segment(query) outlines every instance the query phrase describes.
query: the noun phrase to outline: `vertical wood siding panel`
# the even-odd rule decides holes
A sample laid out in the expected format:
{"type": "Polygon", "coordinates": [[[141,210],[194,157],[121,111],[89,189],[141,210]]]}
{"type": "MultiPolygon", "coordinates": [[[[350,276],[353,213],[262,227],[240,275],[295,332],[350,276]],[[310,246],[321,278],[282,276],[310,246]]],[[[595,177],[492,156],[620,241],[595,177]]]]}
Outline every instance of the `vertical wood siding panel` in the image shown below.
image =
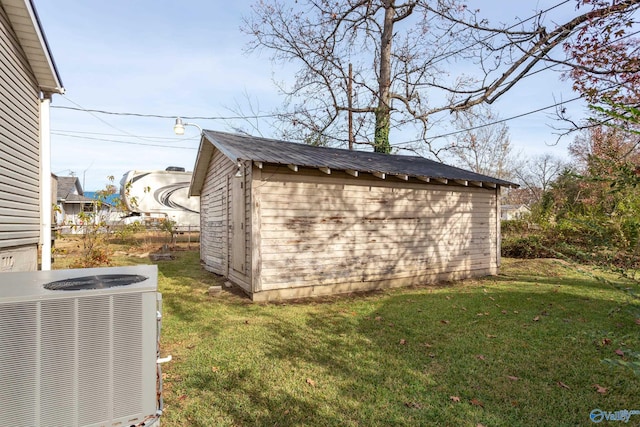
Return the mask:
{"type": "MultiPolygon", "coordinates": [[[[232,268],[229,269],[229,278],[241,287],[246,291],[251,293],[252,289],[251,272],[252,272],[251,255],[252,229],[251,220],[251,162],[243,162],[240,171],[243,177],[239,178],[234,177],[237,171],[237,166],[232,164],[232,170],[229,175],[233,179],[241,179],[243,183],[244,195],[244,254],[243,271],[237,271],[232,268]]],[[[231,203],[233,203],[233,195],[229,187],[229,208],[231,211],[231,203]]],[[[233,241],[229,238],[228,243],[228,253],[233,253],[231,246],[233,241]]]]}
{"type": "Polygon", "coordinates": [[[223,156],[216,150],[209,165],[207,173],[208,178],[203,187],[201,201],[201,257],[207,269],[221,275],[227,275],[228,253],[226,249],[228,224],[226,214],[228,193],[227,188],[227,178],[233,167],[233,163],[223,156]]]}
{"type": "Polygon", "coordinates": [[[251,254],[251,292],[258,292],[262,290],[262,279],[261,275],[262,263],[261,240],[261,225],[262,219],[261,208],[260,183],[262,179],[262,170],[256,167],[251,169],[251,199],[250,203],[251,219],[251,244],[250,248],[251,254]]]}

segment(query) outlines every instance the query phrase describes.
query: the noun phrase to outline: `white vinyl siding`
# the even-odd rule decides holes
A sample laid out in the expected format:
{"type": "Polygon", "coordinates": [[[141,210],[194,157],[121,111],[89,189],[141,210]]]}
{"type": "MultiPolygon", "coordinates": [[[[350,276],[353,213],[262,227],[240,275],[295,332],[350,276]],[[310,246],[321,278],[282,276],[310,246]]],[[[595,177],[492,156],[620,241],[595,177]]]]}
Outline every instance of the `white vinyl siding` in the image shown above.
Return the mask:
{"type": "Polygon", "coordinates": [[[33,73],[29,67],[26,58],[8,21],[5,11],[0,6],[0,248],[36,245],[39,240],[39,92],[33,73]]]}

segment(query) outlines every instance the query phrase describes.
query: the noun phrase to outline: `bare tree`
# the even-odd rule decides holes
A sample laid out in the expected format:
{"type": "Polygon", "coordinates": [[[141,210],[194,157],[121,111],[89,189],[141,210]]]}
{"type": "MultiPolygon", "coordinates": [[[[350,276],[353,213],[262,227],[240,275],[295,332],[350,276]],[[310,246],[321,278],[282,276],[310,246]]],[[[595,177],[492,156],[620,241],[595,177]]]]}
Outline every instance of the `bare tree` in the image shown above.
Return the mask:
{"type": "Polygon", "coordinates": [[[292,86],[279,85],[286,98],[287,114],[281,117],[289,123],[289,134],[303,140],[311,134],[346,144],[348,132],[344,112],[356,114],[354,134],[358,143],[372,144],[375,151],[390,152],[389,134],[391,130],[409,123],[418,124],[419,136],[431,149],[427,135],[433,114],[444,111],[461,111],[483,103],[490,104],[506,93],[523,78],[534,71],[539,64],[565,66],[568,70],[586,65],[561,48],[589,28],[601,26],[612,28],[611,22],[626,22],[639,6],[640,0],[576,0],[576,4],[590,8],[577,10],[576,16],[566,22],[544,26],[545,11],[536,12],[531,18],[512,25],[492,25],[475,10],[470,10],[457,0],[299,0],[292,4],[284,0],[260,0],[253,7],[253,14],[245,19],[243,30],[253,37],[248,50],[267,49],[275,62],[301,64],[292,86]],[[448,66],[461,59],[473,60],[473,70],[470,74],[450,76],[448,66]],[[349,78],[348,64],[353,64],[353,77],[349,78]]]}
{"type": "Polygon", "coordinates": [[[540,201],[543,194],[551,189],[551,185],[568,167],[568,163],[562,159],[549,153],[546,153],[526,160],[520,167],[515,169],[515,175],[523,190],[526,200],[525,204],[530,205],[540,201]]]}
{"type": "Polygon", "coordinates": [[[510,139],[508,126],[503,122],[499,122],[499,117],[487,106],[481,106],[456,113],[454,123],[457,129],[467,129],[455,137],[449,144],[445,151],[445,157],[455,164],[459,166],[481,174],[489,175],[504,179],[512,179],[517,169],[518,161],[517,156],[513,151],[510,139]]]}

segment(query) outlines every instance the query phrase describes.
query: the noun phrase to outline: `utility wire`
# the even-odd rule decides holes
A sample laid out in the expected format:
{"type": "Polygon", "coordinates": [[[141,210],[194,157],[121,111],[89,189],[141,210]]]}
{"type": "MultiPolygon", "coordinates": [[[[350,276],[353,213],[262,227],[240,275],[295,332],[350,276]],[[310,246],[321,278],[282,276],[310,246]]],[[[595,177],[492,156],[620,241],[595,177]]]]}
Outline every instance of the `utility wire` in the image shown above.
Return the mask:
{"type": "Polygon", "coordinates": [[[137,145],[155,147],[175,149],[196,150],[196,147],[183,147],[168,145],[155,144],[136,142],[118,140],[99,138],[84,136],[74,135],[55,132],[50,132],[54,135],[63,136],[72,138],[76,138],[86,140],[92,140],[108,142],[125,144],[132,145],[137,145]]]}
{"type": "Polygon", "coordinates": [[[290,116],[296,113],[273,113],[260,115],[228,116],[196,116],[174,115],[145,114],[141,113],[123,112],[118,112],[94,109],[88,109],[80,107],[56,106],[50,106],[53,108],[91,113],[122,116],[129,116],[149,118],[171,119],[175,119],[178,117],[188,120],[223,120],[246,119],[273,118],[285,116],[290,116]]]}
{"type": "MultiPolygon", "coordinates": [[[[573,98],[566,101],[562,101],[551,105],[527,112],[516,115],[506,118],[494,121],[490,123],[479,125],[465,129],[442,134],[430,138],[428,138],[432,140],[462,133],[469,131],[475,130],[497,124],[503,123],[508,121],[513,120],[533,114],[573,102],[583,98],[582,96],[578,96],[573,98]]],[[[423,140],[406,141],[405,143],[419,142],[423,140]]]]}
{"type": "MultiPolygon", "coordinates": [[[[470,131],[516,119],[540,112],[546,110],[570,103],[584,98],[580,95],[565,101],[557,102],[551,105],[502,119],[497,120],[490,123],[479,125],[465,129],[450,132],[442,134],[429,138],[431,140],[442,138],[470,131]]],[[[407,144],[424,141],[422,139],[401,142],[394,145],[403,144],[407,144]]],[[[622,82],[604,89],[602,90],[607,91],[613,89],[622,85],[622,82]]]]}
{"type": "Polygon", "coordinates": [[[160,141],[163,140],[172,142],[189,141],[194,139],[194,137],[181,138],[143,135],[127,135],[117,134],[98,132],[92,132],[71,130],[59,129],[52,129],[51,132],[58,135],[73,136],[71,135],[65,135],[68,134],[93,135],[104,136],[113,136],[127,138],[132,138],[151,139],[160,141]]]}

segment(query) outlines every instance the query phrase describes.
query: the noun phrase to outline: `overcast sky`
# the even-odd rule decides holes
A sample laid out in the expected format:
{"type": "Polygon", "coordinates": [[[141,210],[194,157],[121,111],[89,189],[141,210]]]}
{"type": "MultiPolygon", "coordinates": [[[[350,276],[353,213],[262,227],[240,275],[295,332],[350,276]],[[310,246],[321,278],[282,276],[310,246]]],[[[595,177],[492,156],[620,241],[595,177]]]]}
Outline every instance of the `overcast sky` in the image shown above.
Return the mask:
{"type": "MultiPolygon", "coordinates": [[[[156,170],[175,165],[193,169],[200,132],[194,127],[187,127],[184,138],[173,135],[174,119],[125,115],[130,114],[169,116],[227,117],[235,115],[236,106],[241,105],[245,114],[251,114],[246,97],[250,98],[255,113],[267,114],[282,102],[272,79],[286,79],[293,71],[272,66],[266,53],[246,55],[243,51],[248,39],[239,29],[243,16],[249,15],[251,0],[224,1],[103,0],[35,0],[36,7],[67,94],[54,96],[52,107],[52,171],[61,176],[77,175],[86,191],[104,188],[110,174],[118,181],[129,170],[156,170]],[[92,113],[73,109],[106,111],[117,114],[92,113]]],[[[568,83],[561,83],[558,72],[550,70],[528,79],[496,104],[494,110],[505,119],[576,97],[568,83]]],[[[554,109],[508,121],[513,146],[527,157],[549,151],[564,157],[570,137],[554,145],[557,138],[553,116],[554,109]]],[[[468,6],[481,9],[495,21],[511,23],[561,2],[544,0],[536,1],[470,0],[468,6]]],[[[252,129],[244,120],[187,120],[207,129],[231,131],[235,128],[252,129]]],[[[551,19],[560,22],[575,13],[575,0],[553,11],[551,19]]],[[[575,118],[583,114],[585,106],[580,102],[573,102],[565,106],[575,118]]],[[[263,123],[259,125],[263,136],[274,137],[273,131],[263,123]]],[[[391,133],[392,144],[407,136],[391,133]]]]}

